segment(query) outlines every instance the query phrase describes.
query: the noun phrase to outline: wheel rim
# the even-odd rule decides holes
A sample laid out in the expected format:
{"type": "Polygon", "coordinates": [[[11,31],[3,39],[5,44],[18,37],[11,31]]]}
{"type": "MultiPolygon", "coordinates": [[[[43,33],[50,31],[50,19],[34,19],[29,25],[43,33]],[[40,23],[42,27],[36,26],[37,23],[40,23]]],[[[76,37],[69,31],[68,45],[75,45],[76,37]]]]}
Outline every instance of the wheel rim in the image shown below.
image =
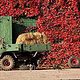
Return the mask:
{"type": "Polygon", "coordinates": [[[7,59],[6,58],[3,62],[4,67],[9,67],[10,63],[11,62],[7,59]]]}
{"type": "Polygon", "coordinates": [[[75,65],[73,66],[78,65],[79,62],[78,59],[74,58],[71,60],[72,65],[75,65]]]}

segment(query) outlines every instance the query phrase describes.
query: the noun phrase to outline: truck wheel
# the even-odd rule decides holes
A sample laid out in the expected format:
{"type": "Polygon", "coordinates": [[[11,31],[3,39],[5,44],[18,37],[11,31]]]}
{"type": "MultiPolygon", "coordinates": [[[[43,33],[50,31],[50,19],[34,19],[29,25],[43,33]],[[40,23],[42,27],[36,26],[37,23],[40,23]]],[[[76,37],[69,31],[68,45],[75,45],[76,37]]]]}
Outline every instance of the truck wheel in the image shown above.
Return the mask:
{"type": "Polygon", "coordinates": [[[5,70],[11,70],[14,66],[15,62],[13,58],[11,58],[13,57],[9,55],[5,55],[1,60],[1,63],[0,64],[2,69],[5,70]]]}
{"type": "Polygon", "coordinates": [[[68,61],[68,65],[71,67],[75,67],[73,68],[78,67],[79,67],[80,63],[80,59],[77,57],[73,57],[75,56],[71,57],[70,57],[68,61]]]}

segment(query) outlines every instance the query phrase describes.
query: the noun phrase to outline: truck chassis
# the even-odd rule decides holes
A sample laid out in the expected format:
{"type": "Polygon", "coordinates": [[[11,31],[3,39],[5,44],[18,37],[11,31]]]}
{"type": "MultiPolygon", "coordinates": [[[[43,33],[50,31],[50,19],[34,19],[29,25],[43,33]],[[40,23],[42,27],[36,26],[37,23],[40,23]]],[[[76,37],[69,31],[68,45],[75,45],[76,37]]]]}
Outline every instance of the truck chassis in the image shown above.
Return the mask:
{"type": "Polygon", "coordinates": [[[44,52],[51,50],[51,49],[50,45],[52,44],[35,44],[31,45],[19,44],[8,44],[2,43],[4,44],[0,45],[0,65],[1,69],[6,70],[10,70],[14,68],[27,69],[36,69],[37,65],[38,65],[38,61],[41,56],[41,54],[39,53],[44,52]]]}

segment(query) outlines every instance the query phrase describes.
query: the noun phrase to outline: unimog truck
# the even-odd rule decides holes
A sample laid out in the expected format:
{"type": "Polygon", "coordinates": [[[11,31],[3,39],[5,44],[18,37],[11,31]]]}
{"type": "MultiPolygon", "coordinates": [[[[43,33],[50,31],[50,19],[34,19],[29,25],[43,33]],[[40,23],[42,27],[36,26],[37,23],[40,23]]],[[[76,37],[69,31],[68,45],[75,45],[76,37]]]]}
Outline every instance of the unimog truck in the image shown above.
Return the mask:
{"type": "MultiPolygon", "coordinates": [[[[19,25],[16,26],[12,24],[12,17],[10,16],[0,16],[0,68],[4,70],[10,70],[14,68],[18,68],[25,69],[23,68],[30,69],[36,69],[37,66],[39,61],[38,60],[42,55],[39,53],[44,52],[51,51],[51,45],[50,43],[46,44],[41,44],[25,45],[24,43],[22,44],[16,44],[16,39],[19,34],[21,34],[18,32],[21,32],[19,28],[18,30],[19,25]]],[[[80,61],[78,57],[73,57],[75,56],[71,57],[70,58],[68,62],[70,67],[79,67],[80,65],[80,61]]]]}
{"type": "MultiPolygon", "coordinates": [[[[14,36],[14,33],[16,33],[16,30],[12,29],[15,27],[13,26],[12,25],[12,17],[8,16],[1,16],[0,19],[0,65],[1,69],[6,70],[10,70],[14,68],[15,67],[20,67],[20,63],[23,67],[26,65],[26,68],[31,69],[35,69],[37,67],[38,59],[40,55],[41,52],[45,52],[51,50],[50,44],[36,44],[30,45],[20,44],[16,44],[16,42],[14,42],[16,39],[14,36]],[[15,40],[13,39],[15,38],[15,40]]],[[[16,27],[15,29],[17,29],[16,27]]]]}

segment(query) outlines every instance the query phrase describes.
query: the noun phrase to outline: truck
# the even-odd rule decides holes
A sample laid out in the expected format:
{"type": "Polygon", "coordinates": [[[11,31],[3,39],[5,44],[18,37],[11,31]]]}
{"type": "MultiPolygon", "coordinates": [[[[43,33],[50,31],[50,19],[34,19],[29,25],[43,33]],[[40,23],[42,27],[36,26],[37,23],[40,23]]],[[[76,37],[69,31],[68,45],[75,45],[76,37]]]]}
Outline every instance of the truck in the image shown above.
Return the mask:
{"type": "MultiPolygon", "coordinates": [[[[11,70],[15,68],[19,68],[23,69],[25,68],[30,70],[31,69],[36,69],[38,65],[38,61],[41,56],[43,56],[43,55],[39,53],[50,51],[51,51],[51,45],[50,43],[46,44],[36,44],[30,45],[20,44],[16,44],[15,39],[16,41],[17,36],[21,33],[17,32],[16,28],[17,30],[17,26],[13,26],[12,21],[12,17],[10,16],[0,16],[0,68],[4,70],[11,70]]],[[[71,57],[70,57],[68,62],[69,64],[69,66],[74,67],[79,67],[80,61],[78,57],[73,57],[75,56],[71,57]]],[[[19,28],[18,30],[20,30],[19,28]]]]}
{"type": "MultiPolygon", "coordinates": [[[[20,44],[16,44],[16,42],[14,42],[16,39],[14,37],[14,33],[17,33],[14,31],[13,27],[15,26],[12,26],[12,17],[10,16],[4,16],[6,17],[2,16],[1,15],[0,24],[0,65],[1,69],[6,70],[10,70],[14,68],[18,63],[23,64],[25,64],[26,65],[28,69],[35,69],[37,66],[38,54],[42,53],[40,52],[45,52],[51,50],[50,45],[51,44],[36,44],[30,45],[20,44]]],[[[15,34],[15,36],[16,35],[18,34],[15,34]]],[[[16,27],[15,29],[17,29],[16,27]]]]}

